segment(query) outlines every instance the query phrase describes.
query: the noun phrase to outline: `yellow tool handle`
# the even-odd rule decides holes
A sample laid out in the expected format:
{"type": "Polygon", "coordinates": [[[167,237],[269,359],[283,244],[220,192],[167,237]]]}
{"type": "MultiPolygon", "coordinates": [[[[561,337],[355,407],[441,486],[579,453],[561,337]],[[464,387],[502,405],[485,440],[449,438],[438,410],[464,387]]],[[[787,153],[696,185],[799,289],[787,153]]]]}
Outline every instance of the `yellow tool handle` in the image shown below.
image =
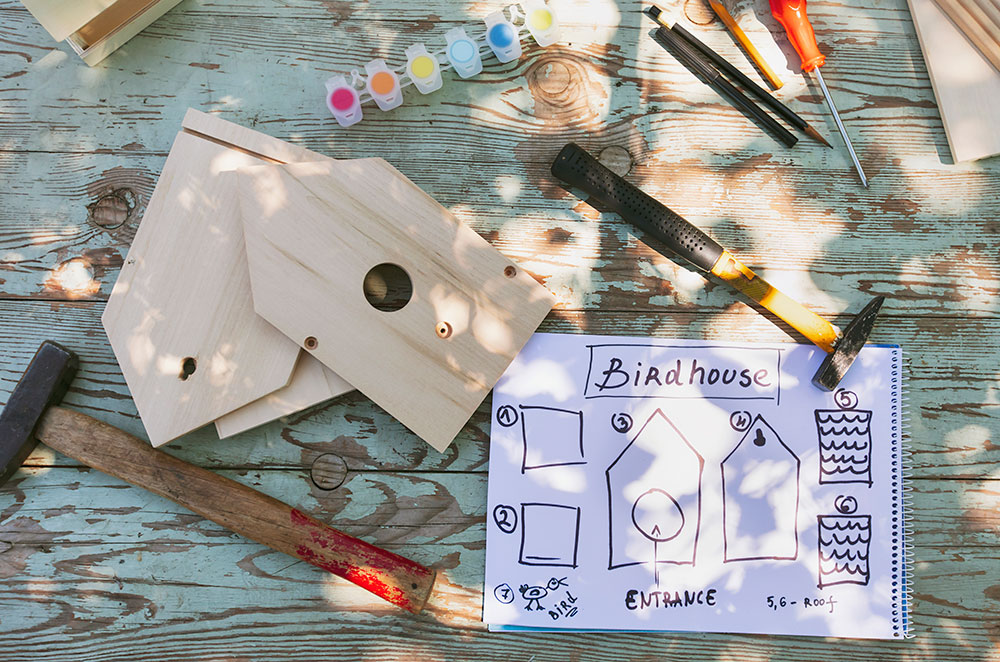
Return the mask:
{"type": "Polygon", "coordinates": [[[778,290],[757,275],[728,252],[724,251],[710,271],[779,317],[808,339],[829,353],[833,351],[835,345],[842,334],[838,328],[778,290]]]}
{"type": "Polygon", "coordinates": [[[709,4],[725,25],[733,34],[750,57],[774,89],[779,89],[784,85],[760,53],[750,41],[748,37],[733,18],[724,5],[716,0],[709,0],[709,4]]]}

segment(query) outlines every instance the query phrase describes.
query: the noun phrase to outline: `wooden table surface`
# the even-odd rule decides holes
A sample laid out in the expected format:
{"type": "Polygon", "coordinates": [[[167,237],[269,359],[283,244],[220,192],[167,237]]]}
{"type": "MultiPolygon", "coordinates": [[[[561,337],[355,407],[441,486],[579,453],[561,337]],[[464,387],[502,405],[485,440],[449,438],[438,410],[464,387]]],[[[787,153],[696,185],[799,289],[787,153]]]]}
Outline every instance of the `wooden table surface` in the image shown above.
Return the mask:
{"type": "MultiPolygon", "coordinates": [[[[488,399],[446,453],[438,454],[360,394],[352,394],[226,441],[206,427],[166,447],[167,451],[287,501],[354,535],[441,569],[472,597],[450,614],[410,617],[340,579],[241,538],[166,501],[40,448],[0,491],[0,660],[380,659],[601,660],[609,659],[828,660],[917,659],[1000,660],[1000,394],[997,344],[1000,339],[1000,158],[953,165],[905,0],[813,0],[809,12],[829,62],[823,71],[872,182],[861,188],[819,92],[799,71],[787,41],[771,41],[765,0],[743,1],[741,19],[787,81],[779,95],[831,140],[832,150],[805,139],[788,150],[761,132],[650,41],[638,2],[562,2],[565,40],[545,50],[531,44],[517,63],[488,62],[484,74],[465,82],[446,72],[445,89],[424,98],[407,91],[405,106],[385,115],[368,106],[365,121],[347,131],[334,124],[323,104],[323,80],[381,55],[398,64],[405,46],[422,39],[437,44],[450,26],[476,22],[500,3],[303,0],[186,0],[97,67],[88,69],[65,45],[56,45],[16,0],[0,1],[0,390],[9,394],[40,341],[51,337],[78,351],[84,364],[65,402],[142,437],[143,428],[99,321],[103,309],[186,108],[195,107],[334,157],[383,156],[555,293],[559,302],[541,330],[735,340],[799,341],[724,287],[656,254],[613,215],[604,218],[554,184],[547,168],[558,148],[572,139],[628,171],[630,179],[709,232],[783,289],[842,325],[877,293],[889,299],[871,340],[902,344],[910,359],[915,640],[885,642],[783,637],[686,634],[487,634],[478,619],[483,578],[489,423],[488,399]]],[[[749,66],[719,22],[689,3],[693,31],[749,72],[749,66]]]]}

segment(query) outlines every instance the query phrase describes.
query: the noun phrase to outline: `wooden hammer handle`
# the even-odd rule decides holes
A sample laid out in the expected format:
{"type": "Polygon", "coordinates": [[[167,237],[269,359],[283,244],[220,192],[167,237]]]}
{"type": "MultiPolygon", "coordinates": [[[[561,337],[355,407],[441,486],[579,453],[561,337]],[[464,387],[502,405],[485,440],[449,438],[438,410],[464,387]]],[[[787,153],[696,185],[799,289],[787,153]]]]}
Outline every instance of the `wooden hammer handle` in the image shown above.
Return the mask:
{"type": "Polygon", "coordinates": [[[343,533],[286,504],[249,487],[155,449],[142,440],[84,414],[59,407],[49,407],[35,431],[38,439],[55,450],[88,466],[165,497],[224,527],[262,544],[307,562],[348,580],[384,599],[414,613],[421,611],[434,585],[435,573],[422,565],[343,533]]]}

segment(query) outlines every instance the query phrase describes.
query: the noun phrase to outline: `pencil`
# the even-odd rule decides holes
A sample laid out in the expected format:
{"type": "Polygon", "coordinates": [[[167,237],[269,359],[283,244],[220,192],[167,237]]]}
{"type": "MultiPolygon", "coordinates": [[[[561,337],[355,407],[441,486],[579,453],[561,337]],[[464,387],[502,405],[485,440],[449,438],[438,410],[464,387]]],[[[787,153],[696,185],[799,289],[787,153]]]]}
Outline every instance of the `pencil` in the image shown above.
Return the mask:
{"type": "Polygon", "coordinates": [[[642,12],[663,27],[671,30],[681,37],[723,71],[742,85],[750,92],[792,125],[801,130],[807,135],[828,147],[832,147],[817,130],[810,126],[806,121],[745,75],[738,69],[676,22],[669,23],[659,7],[653,5],[642,12]]]}
{"type": "Polygon", "coordinates": [[[671,30],[665,27],[660,27],[652,35],[657,42],[676,57],[684,65],[702,77],[704,81],[721,95],[727,98],[742,111],[768,129],[774,137],[788,147],[794,146],[798,139],[728,81],[710,64],[702,59],[696,50],[671,30]]]}

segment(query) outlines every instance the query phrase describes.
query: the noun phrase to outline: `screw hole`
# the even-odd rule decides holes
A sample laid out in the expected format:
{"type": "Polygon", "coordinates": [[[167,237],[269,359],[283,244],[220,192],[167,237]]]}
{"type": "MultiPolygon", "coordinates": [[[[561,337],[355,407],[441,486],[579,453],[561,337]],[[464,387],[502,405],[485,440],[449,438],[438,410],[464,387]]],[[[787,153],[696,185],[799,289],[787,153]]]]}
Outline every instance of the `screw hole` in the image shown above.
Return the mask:
{"type": "Polygon", "coordinates": [[[179,376],[179,380],[185,381],[196,371],[197,365],[196,359],[192,357],[187,357],[182,360],[181,370],[179,376]]]}
{"type": "Polygon", "coordinates": [[[305,339],[304,344],[305,348],[309,350],[315,350],[318,346],[318,340],[314,336],[310,336],[305,339]]]}
{"type": "Polygon", "coordinates": [[[442,321],[437,324],[436,328],[436,332],[439,337],[443,338],[447,338],[451,336],[452,332],[452,327],[449,322],[442,321]]]}
{"type": "Polygon", "coordinates": [[[508,265],[504,270],[504,275],[508,278],[513,278],[516,276],[517,272],[516,268],[512,265],[508,265]]]}

